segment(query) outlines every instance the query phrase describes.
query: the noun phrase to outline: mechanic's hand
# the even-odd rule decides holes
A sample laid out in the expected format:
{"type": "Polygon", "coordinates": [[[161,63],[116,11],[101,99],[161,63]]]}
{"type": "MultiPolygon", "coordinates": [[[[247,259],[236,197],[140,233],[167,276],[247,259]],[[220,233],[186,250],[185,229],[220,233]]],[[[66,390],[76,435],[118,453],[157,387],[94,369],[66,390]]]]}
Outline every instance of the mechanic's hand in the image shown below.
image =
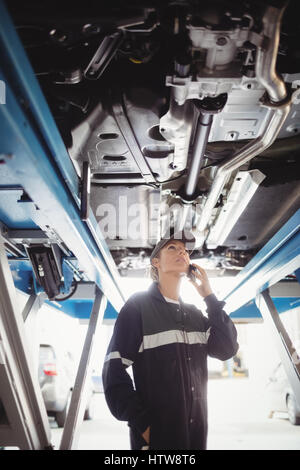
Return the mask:
{"type": "Polygon", "coordinates": [[[143,439],[145,440],[148,445],[149,445],[150,441],[150,426],[148,426],[148,427],[142,435],[143,439]]]}
{"type": "Polygon", "coordinates": [[[192,263],[191,262],[192,266],[196,267],[197,271],[193,271],[193,273],[198,281],[200,281],[200,283],[197,282],[190,279],[189,280],[195,287],[199,294],[204,298],[213,293],[206,272],[203,268],[198,265],[194,263],[192,263]]]}

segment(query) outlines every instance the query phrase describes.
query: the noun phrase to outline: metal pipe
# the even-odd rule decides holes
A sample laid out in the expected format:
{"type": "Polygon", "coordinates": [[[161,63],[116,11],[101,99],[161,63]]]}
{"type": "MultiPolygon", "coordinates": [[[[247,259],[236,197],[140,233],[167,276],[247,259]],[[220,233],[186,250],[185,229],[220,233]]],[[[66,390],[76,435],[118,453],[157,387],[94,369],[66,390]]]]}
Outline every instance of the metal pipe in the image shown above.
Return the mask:
{"type": "Polygon", "coordinates": [[[198,110],[199,114],[193,148],[193,153],[182,197],[183,199],[190,200],[194,195],[196,188],[207,143],[213,120],[213,115],[220,113],[224,107],[227,101],[227,93],[223,93],[215,97],[207,97],[202,100],[194,99],[193,101],[195,106],[198,110]]]}
{"type": "Polygon", "coordinates": [[[280,37],[280,27],[281,21],[286,5],[280,9],[270,6],[268,6],[263,17],[263,32],[264,40],[262,45],[257,47],[256,74],[257,79],[265,88],[269,97],[272,102],[279,102],[285,99],[287,95],[285,85],[281,78],[278,75],[276,71],[276,65],[277,53],[280,37]]]}
{"type": "Polygon", "coordinates": [[[202,165],[204,154],[206,147],[211,127],[213,120],[213,116],[214,115],[200,112],[197,125],[194,147],[193,153],[189,170],[185,186],[185,195],[190,198],[194,193],[196,188],[200,170],[202,165]]]}
{"type": "Polygon", "coordinates": [[[258,81],[266,87],[271,102],[263,104],[270,109],[264,131],[261,136],[248,144],[234,154],[219,166],[209,194],[202,213],[200,221],[197,227],[197,231],[204,232],[209,222],[212,211],[216,204],[220,194],[231,172],[250,160],[270,146],[276,138],[281,128],[289,113],[291,105],[291,100],[286,99],[287,95],[285,85],[282,79],[278,77],[275,71],[275,66],[278,48],[278,40],[280,32],[280,20],[285,7],[280,10],[270,7],[267,9],[263,19],[264,29],[263,33],[269,38],[265,49],[260,48],[256,58],[256,73],[258,81]],[[271,105],[274,101],[278,102],[282,101],[281,105],[271,105]],[[270,15],[275,15],[276,10],[275,22],[270,15]],[[273,38],[274,42],[270,39],[273,38]]]}
{"type": "Polygon", "coordinates": [[[190,212],[192,209],[191,204],[187,203],[183,203],[181,206],[182,210],[180,214],[180,217],[178,221],[178,226],[176,226],[176,228],[178,231],[185,230],[183,229],[187,228],[188,218],[190,216],[190,212]]]}
{"type": "Polygon", "coordinates": [[[200,222],[197,228],[200,232],[206,229],[212,211],[216,204],[227,179],[233,170],[238,169],[243,164],[247,162],[260,153],[272,144],[277,136],[290,110],[290,102],[287,103],[278,108],[272,109],[270,112],[269,118],[262,136],[249,143],[239,151],[220,165],[218,169],[202,213],[201,216],[200,222]]]}

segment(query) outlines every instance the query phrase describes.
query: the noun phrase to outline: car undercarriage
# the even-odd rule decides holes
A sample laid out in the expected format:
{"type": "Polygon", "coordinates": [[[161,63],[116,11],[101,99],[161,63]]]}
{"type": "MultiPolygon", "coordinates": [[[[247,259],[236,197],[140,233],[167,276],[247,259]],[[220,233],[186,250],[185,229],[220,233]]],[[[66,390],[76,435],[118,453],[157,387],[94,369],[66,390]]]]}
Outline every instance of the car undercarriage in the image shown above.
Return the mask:
{"type": "Polygon", "coordinates": [[[12,1],[7,4],[18,33],[62,137],[79,178],[87,167],[90,172],[90,205],[121,276],[132,276],[144,273],[148,266],[150,253],[160,237],[171,230],[189,229],[197,239],[192,257],[202,260],[202,266],[218,275],[235,275],[296,211],[299,206],[300,95],[300,35],[295,2],[228,1],[224,0],[205,2],[195,0],[159,1],[98,2],[94,1],[72,4],[65,2],[39,2],[30,0],[22,3],[12,1]]]}

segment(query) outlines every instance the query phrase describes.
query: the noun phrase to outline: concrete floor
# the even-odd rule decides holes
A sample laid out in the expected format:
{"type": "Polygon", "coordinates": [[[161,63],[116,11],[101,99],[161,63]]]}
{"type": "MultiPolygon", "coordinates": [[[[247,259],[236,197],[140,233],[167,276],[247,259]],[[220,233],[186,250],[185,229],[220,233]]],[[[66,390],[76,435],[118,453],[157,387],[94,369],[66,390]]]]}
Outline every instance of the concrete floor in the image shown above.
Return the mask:
{"type": "MultiPolygon", "coordinates": [[[[300,426],[292,426],[284,413],[276,414],[274,418],[269,419],[264,395],[248,378],[230,378],[210,380],[208,389],[209,417],[208,450],[300,450],[300,426]]],[[[103,394],[96,394],[95,420],[83,422],[77,449],[84,450],[129,450],[128,428],[126,423],[117,421],[109,412],[103,394]]],[[[53,445],[58,449],[63,430],[57,428],[55,422],[51,422],[52,440],[53,445]]]]}

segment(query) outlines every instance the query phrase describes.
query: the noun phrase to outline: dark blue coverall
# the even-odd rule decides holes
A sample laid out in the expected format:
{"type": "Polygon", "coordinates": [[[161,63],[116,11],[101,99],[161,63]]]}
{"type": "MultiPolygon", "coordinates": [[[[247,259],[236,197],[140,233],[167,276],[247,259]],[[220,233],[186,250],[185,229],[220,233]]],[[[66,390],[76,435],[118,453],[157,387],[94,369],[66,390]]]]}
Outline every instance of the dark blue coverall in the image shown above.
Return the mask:
{"type": "Polygon", "coordinates": [[[203,315],[194,305],[185,303],[180,299],[179,305],[166,301],[159,290],[157,283],[153,282],[148,291],[136,293],[129,298],[120,311],[116,322],[103,367],[103,380],[105,397],[110,410],[117,419],[127,421],[130,428],[131,449],[141,449],[147,445],[141,434],[150,426],[150,449],[170,450],[191,449],[197,450],[206,449],[207,433],[207,355],[224,361],[235,355],[238,349],[236,328],[230,318],[223,310],[224,302],[218,301],[213,293],[204,299],[207,307],[207,316],[203,315]],[[134,384],[126,370],[128,366],[132,366],[134,380],[134,384]]]}

